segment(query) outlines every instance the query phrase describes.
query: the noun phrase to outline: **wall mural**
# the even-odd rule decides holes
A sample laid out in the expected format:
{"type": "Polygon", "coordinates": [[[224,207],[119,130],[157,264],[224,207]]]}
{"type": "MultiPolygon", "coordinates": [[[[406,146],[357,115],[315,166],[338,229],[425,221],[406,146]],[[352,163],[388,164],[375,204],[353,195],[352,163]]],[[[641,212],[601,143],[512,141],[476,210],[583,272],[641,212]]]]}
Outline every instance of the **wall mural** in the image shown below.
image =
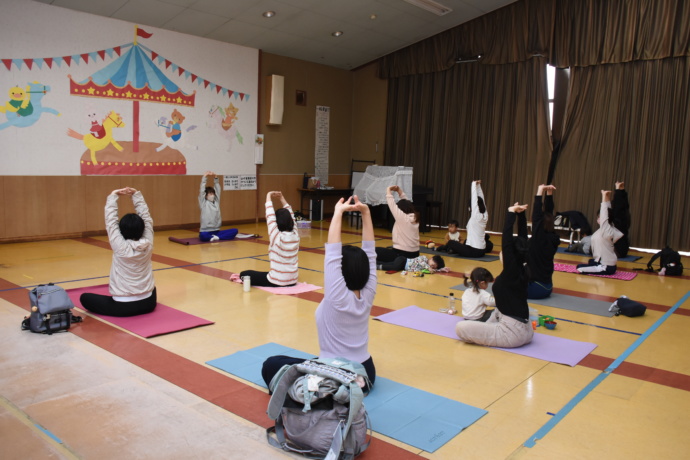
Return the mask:
{"type": "MultiPolygon", "coordinates": [[[[12,13],[12,9],[32,9],[31,13],[43,16],[58,32],[47,48],[70,48],[73,53],[41,58],[17,56],[15,48],[4,46],[4,50],[12,50],[14,56],[0,56],[0,91],[6,87],[7,101],[0,100],[0,140],[5,156],[2,174],[31,175],[81,175],[199,174],[211,169],[223,174],[254,174],[254,144],[243,139],[253,139],[256,132],[258,69],[258,51],[242,47],[126,23],[40,4],[0,6],[0,15],[7,17],[26,17],[28,12],[12,13]],[[56,27],[54,15],[63,16],[67,22],[83,24],[85,20],[101,30],[106,23],[121,32],[126,26],[134,37],[132,42],[91,51],[80,49],[75,51],[70,27],[56,27]],[[152,40],[166,49],[152,49],[146,45],[152,40]],[[33,160],[29,168],[26,163],[27,156],[33,160]],[[219,50],[227,52],[219,59],[219,50]]],[[[34,40],[33,46],[24,44],[19,47],[39,55],[49,54],[34,40]]],[[[0,32],[3,41],[19,41],[17,35],[6,28],[0,32]]],[[[24,33],[21,24],[15,24],[18,35],[24,33]]]]}

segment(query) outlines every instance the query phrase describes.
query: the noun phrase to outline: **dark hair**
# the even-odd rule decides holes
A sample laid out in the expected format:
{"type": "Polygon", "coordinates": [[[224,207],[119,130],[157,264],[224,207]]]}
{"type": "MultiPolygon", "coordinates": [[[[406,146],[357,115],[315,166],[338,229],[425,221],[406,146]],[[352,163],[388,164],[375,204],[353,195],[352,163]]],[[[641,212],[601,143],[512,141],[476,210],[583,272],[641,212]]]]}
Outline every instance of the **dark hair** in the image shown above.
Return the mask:
{"type": "Polygon", "coordinates": [[[212,187],[206,187],[205,190],[205,194],[213,193],[215,196],[215,189],[212,187]]]}
{"type": "Polygon", "coordinates": [[[414,205],[410,200],[406,199],[400,199],[397,203],[398,208],[405,214],[414,214],[415,218],[415,222],[419,222],[419,213],[416,209],[414,205]]]}
{"type": "Polygon", "coordinates": [[[451,219],[448,223],[449,227],[451,225],[455,225],[457,227],[461,226],[460,225],[458,221],[454,219],[452,221],[451,219]]]}
{"type": "Polygon", "coordinates": [[[493,275],[486,269],[482,267],[476,267],[471,271],[469,279],[465,274],[464,281],[464,285],[469,288],[470,286],[475,292],[479,292],[478,284],[483,281],[490,283],[494,281],[493,275]]]}
{"type": "Polygon", "coordinates": [[[445,262],[443,258],[439,255],[434,255],[432,258],[432,259],[436,264],[437,265],[436,270],[437,270],[441,269],[445,267],[445,262]]]}
{"type": "Polygon", "coordinates": [[[341,268],[343,277],[347,288],[352,291],[364,289],[369,279],[370,271],[369,259],[367,255],[361,248],[349,245],[342,246],[342,259],[341,268]]]}
{"type": "MultiPolygon", "coordinates": [[[[486,207],[484,201],[482,197],[477,197],[477,203],[479,210],[480,213],[483,214],[486,212],[486,207]]],[[[469,207],[470,213],[472,210],[472,203],[470,199],[469,203],[469,207]]]]}
{"type": "Polygon", "coordinates": [[[294,229],[294,221],[291,214],[286,208],[281,208],[275,211],[276,222],[278,228],[281,232],[285,231],[290,232],[294,229]]]}
{"type": "Polygon", "coordinates": [[[482,197],[478,197],[477,199],[479,211],[482,215],[483,214],[486,212],[486,207],[484,201],[482,197]]]}
{"type": "Polygon", "coordinates": [[[144,220],[137,214],[133,213],[128,213],[122,217],[119,223],[119,228],[123,237],[128,240],[139,240],[143,235],[145,228],[144,220]]]}

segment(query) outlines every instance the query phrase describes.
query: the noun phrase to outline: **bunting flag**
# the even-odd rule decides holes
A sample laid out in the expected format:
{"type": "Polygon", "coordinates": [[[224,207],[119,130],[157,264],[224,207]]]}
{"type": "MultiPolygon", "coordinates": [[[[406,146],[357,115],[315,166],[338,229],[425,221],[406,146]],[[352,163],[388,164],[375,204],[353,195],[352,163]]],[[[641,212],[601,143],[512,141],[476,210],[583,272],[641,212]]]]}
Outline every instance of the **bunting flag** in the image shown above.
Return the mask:
{"type": "MultiPolygon", "coordinates": [[[[59,68],[64,64],[68,67],[83,64],[91,64],[121,56],[123,51],[133,46],[137,46],[149,53],[153,62],[178,76],[211,90],[235,100],[248,101],[250,94],[235,91],[209,81],[161,56],[156,52],[140,44],[129,43],[127,44],[92,52],[61,56],[41,58],[2,58],[0,68],[9,71],[27,69],[31,71],[35,68],[42,69],[44,64],[52,70],[54,64],[59,68]]],[[[148,38],[153,35],[137,27],[136,35],[143,38],[148,38]]]]}

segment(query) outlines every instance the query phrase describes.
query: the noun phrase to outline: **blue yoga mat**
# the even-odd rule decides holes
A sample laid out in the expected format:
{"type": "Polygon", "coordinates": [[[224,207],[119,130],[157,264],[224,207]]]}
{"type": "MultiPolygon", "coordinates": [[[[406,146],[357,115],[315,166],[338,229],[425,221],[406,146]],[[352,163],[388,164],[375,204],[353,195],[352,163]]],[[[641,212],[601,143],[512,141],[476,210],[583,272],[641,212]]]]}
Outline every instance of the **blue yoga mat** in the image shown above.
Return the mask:
{"type": "Polygon", "coordinates": [[[487,262],[491,262],[499,260],[498,256],[486,254],[482,257],[476,258],[462,257],[456,254],[450,254],[446,252],[440,251],[435,251],[431,249],[421,246],[420,249],[420,253],[427,254],[439,255],[444,258],[448,257],[452,258],[456,258],[477,261],[487,262]]]}
{"type": "MultiPolygon", "coordinates": [[[[612,303],[599,300],[556,293],[552,293],[550,296],[544,299],[528,299],[528,303],[533,304],[549,306],[557,308],[586,313],[607,317],[613,317],[615,313],[608,310],[612,303]]],[[[464,291],[466,288],[463,283],[450,288],[456,290],[464,291]]],[[[491,292],[491,285],[486,291],[491,292]]]]}
{"type": "MultiPolygon", "coordinates": [[[[365,398],[364,403],[372,423],[373,430],[379,433],[428,452],[434,452],[488,412],[485,410],[468,405],[377,376],[375,383],[369,395],[365,398]]],[[[263,361],[270,356],[281,355],[310,358],[314,355],[273,343],[269,343],[210,361],[207,364],[266,388],[260,373],[263,361]]]]}

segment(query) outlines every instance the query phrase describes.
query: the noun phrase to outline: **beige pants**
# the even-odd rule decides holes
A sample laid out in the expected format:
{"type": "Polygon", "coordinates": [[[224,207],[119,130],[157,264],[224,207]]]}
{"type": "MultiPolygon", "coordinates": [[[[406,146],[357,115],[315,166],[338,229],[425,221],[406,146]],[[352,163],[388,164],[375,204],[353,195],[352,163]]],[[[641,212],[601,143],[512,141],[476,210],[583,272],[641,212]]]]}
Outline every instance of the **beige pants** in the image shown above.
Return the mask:
{"type": "Polygon", "coordinates": [[[502,314],[495,308],[490,318],[485,323],[474,321],[461,321],[456,324],[456,332],[460,340],[470,343],[494,347],[515,348],[531,342],[534,332],[530,322],[524,323],[502,314]]]}

